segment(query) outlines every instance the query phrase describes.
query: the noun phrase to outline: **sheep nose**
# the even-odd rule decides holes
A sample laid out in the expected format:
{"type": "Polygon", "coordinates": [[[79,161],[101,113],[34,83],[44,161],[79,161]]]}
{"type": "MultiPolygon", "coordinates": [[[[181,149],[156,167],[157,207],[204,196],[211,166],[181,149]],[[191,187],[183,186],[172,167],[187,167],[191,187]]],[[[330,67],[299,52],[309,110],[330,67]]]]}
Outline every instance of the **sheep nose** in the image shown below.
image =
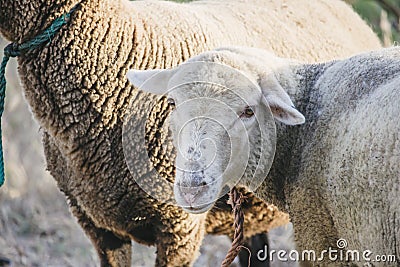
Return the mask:
{"type": "Polygon", "coordinates": [[[183,172],[183,175],[180,181],[177,182],[178,187],[180,192],[182,196],[186,201],[191,206],[201,194],[203,192],[206,190],[207,186],[205,179],[204,171],[200,168],[199,164],[191,162],[183,172]]]}
{"type": "Polygon", "coordinates": [[[191,146],[190,146],[187,151],[188,155],[188,159],[191,161],[196,161],[200,160],[201,156],[202,158],[202,154],[201,152],[198,148],[196,149],[195,147],[191,146]]]}
{"type": "Polygon", "coordinates": [[[184,171],[183,178],[178,184],[180,187],[190,189],[198,189],[203,187],[208,184],[205,181],[205,175],[203,170],[198,170],[200,171],[184,171]]]}
{"type": "Polygon", "coordinates": [[[194,206],[193,205],[199,196],[206,190],[207,186],[206,182],[203,182],[199,184],[194,182],[189,182],[191,183],[179,183],[178,186],[181,195],[190,206],[194,206]],[[190,184],[192,186],[187,186],[190,184]]]}
{"type": "Polygon", "coordinates": [[[189,206],[193,206],[194,203],[198,196],[200,192],[197,190],[196,189],[192,190],[182,190],[182,188],[180,188],[182,196],[186,202],[189,206]]]}
{"type": "Polygon", "coordinates": [[[184,166],[183,172],[185,181],[191,181],[189,185],[195,187],[198,186],[204,179],[204,169],[199,162],[194,160],[189,160],[191,161],[186,162],[184,166]]]}

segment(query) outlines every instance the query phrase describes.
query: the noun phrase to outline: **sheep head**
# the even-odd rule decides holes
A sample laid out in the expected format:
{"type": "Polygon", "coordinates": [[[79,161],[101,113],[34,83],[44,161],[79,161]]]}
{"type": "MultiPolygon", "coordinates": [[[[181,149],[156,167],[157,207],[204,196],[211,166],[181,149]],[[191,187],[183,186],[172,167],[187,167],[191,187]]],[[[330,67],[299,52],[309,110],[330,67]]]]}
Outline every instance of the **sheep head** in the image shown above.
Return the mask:
{"type": "Polygon", "coordinates": [[[167,96],[169,104],[174,107],[169,119],[173,142],[177,151],[176,162],[176,175],[173,189],[176,203],[190,213],[202,213],[208,211],[219,197],[227,193],[229,189],[239,183],[254,191],[265,178],[271,166],[274,157],[276,136],[274,119],[290,125],[300,124],[304,122],[304,116],[295,109],[288,95],[278,82],[272,73],[254,73],[254,71],[242,71],[234,66],[240,64],[235,56],[218,51],[202,54],[173,69],[167,70],[130,70],[127,75],[132,84],[147,92],[167,96]]]}

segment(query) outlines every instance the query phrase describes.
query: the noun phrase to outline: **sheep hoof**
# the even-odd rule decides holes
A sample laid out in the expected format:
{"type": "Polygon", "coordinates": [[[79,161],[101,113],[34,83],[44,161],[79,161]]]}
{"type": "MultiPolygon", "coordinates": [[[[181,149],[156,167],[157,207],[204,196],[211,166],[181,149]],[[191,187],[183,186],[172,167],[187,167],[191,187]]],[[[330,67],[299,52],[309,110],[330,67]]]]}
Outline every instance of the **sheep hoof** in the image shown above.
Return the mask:
{"type": "Polygon", "coordinates": [[[0,267],[4,267],[11,266],[11,260],[7,258],[0,256],[0,267]]]}

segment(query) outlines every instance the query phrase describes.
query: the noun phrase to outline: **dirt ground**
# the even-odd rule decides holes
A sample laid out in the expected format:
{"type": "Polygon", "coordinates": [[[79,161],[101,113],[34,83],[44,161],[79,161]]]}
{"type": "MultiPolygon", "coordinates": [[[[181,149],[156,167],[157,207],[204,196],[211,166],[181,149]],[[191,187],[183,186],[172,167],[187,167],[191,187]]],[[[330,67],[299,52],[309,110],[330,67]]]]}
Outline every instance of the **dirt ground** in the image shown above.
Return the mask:
{"type": "MultiPolygon", "coordinates": [[[[11,59],[7,68],[7,82],[6,105],[2,123],[3,129],[3,143],[5,156],[6,182],[4,186],[0,188],[0,266],[27,266],[31,267],[40,266],[83,266],[98,266],[97,256],[93,248],[74,218],[70,214],[64,197],[57,188],[53,179],[45,170],[45,165],[39,127],[32,117],[27,104],[23,97],[16,69],[16,59],[11,59]],[[8,259],[12,264],[7,264],[8,259]]],[[[231,244],[227,237],[207,237],[201,250],[201,256],[194,266],[219,266],[231,244]]],[[[155,248],[134,244],[132,266],[154,266],[155,248]]],[[[4,49],[5,42],[0,39],[0,52],[4,49]]]]}

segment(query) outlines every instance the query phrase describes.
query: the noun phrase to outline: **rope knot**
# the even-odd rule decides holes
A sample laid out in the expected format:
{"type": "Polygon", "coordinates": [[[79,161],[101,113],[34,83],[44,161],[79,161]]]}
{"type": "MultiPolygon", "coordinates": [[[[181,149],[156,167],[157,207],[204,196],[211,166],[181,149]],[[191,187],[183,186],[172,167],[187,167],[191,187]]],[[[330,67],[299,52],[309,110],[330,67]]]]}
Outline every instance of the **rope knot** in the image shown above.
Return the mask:
{"type": "Polygon", "coordinates": [[[19,45],[15,43],[9,43],[4,49],[4,56],[9,57],[16,57],[20,55],[20,52],[19,45]]]}

